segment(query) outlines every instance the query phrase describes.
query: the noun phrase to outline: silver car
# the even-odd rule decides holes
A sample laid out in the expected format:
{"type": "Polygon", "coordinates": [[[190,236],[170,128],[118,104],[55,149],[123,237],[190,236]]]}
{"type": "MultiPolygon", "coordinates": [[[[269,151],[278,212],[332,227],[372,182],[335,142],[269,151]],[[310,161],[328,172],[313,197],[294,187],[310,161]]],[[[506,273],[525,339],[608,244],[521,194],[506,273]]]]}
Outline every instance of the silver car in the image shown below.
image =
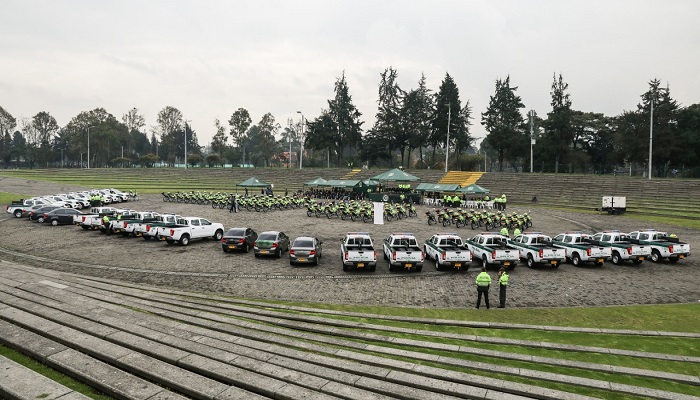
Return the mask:
{"type": "Polygon", "coordinates": [[[299,237],[294,240],[289,252],[289,259],[290,265],[303,264],[307,264],[318,265],[319,258],[322,258],[322,242],[316,238],[310,237],[299,237]]]}

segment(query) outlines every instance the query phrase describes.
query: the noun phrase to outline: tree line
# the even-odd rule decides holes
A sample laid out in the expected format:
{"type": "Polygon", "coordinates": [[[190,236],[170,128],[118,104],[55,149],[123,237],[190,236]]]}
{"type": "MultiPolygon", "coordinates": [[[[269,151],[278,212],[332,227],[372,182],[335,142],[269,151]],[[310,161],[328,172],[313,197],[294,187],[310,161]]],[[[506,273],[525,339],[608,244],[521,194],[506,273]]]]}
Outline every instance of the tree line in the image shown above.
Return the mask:
{"type": "Polygon", "coordinates": [[[446,160],[450,169],[475,170],[483,167],[485,159],[491,162],[486,169],[502,171],[581,172],[610,173],[619,169],[648,166],[649,130],[653,132],[652,168],[655,176],[665,176],[677,169],[700,170],[700,103],[684,107],[671,97],[669,86],[663,87],[658,79],[650,80],[636,108],[614,116],[574,109],[568,87],[561,74],[555,75],[550,89],[551,109],[544,117],[528,112],[509,76],[497,79],[488,106],[479,116],[487,135],[478,149],[471,131],[475,115],[468,99],[463,102],[454,79],[446,73],[437,91],[429,90],[425,75],[420,76],[415,88],[402,88],[398,83],[398,71],[390,66],[379,74],[375,123],[365,130],[361,112],[355,107],[344,71],[335,81],[332,98],[328,99],[320,114],[309,119],[300,114],[288,119],[284,127],[271,113],[265,113],[255,125],[247,109],[242,107],[233,111],[228,121],[215,120],[212,125],[213,139],[206,147],[200,145],[195,131],[177,107],[166,106],[157,115],[155,124],[147,128],[145,116],[136,108],[129,110],[119,119],[102,108],[81,112],[61,128],[47,110],[18,120],[0,105],[0,157],[3,167],[106,167],[182,165],[186,147],[188,164],[215,166],[230,165],[259,166],[323,166],[352,167],[369,166],[419,168],[444,168],[446,160]]]}

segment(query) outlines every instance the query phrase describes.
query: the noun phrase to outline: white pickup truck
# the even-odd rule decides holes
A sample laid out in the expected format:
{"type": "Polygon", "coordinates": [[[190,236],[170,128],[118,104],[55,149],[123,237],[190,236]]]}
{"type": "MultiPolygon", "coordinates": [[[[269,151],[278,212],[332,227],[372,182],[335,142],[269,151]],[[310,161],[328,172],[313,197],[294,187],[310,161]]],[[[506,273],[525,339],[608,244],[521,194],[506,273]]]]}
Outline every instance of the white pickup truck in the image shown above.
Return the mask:
{"type": "Polygon", "coordinates": [[[86,230],[89,229],[98,229],[102,224],[102,218],[106,215],[111,216],[115,214],[117,210],[112,207],[92,207],[88,213],[74,216],[73,220],[73,224],[77,225],[86,230]]]}
{"type": "Polygon", "coordinates": [[[184,225],[177,225],[165,230],[163,237],[168,244],[173,244],[176,242],[183,246],[187,246],[191,240],[210,238],[219,241],[223,238],[224,226],[220,223],[213,223],[204,218],[194,217],[182,218],[184,225]]]}
{"type": "Polygon", "coordinates": [[[566,251],[561,248],[553,247],[551,238],[539,232],[529,232],[517,236],[508,242],[508,246],[520,252],[520,259],[524,259],[529,269],[539,264],[547,264],[554,268],[558,268],[562,262],[566,261],[566,251]]]}
{"type": "Polygon", "coordinates": [[[670,236],[665,232],[659,231],[651,229],[629,232],[628,237],[638,240],[640,244],[649,245],[651,248],[651,260],[656,263],[667,257],[670,262],[674,263],[681,259],[687,258],[690,254],[690,245],[681,241],[676,237],[670,236]]]}
{"type": "Polygon", "coordinates": [[[13,215],[14,217],[19,218],[25,215],[25,211],[35,205],[45,205],[47,206],[53,203],[47,199],[32,199],[22,199],[18,201],[14,201],[10,204],[6,206],[6,212],[13,215]]]}
{"type": "Polygon", "coordinates": [[[164,230],[179,224],[178,221],[183,218],[182,216],[173,214],[160,214],[154,221],[137,223],[134,229],[135,236],[140,236],[146,240],[149,240],[158,236],[158,230],[160,229],[164,230]]]}
{"type": "Polygon", "coordinates": [[[366,270],[373,272],[376,270],[377,256],[372,240],[369,234],[365,232],[351,232],[346,234],[345,238],[341,242],[340,250],[341,252],[341,260],[343,263],[343,271],[349,271],[350,269],[361,270],[366,270]]]}
{"type": "Polygon", "coordinates": [[[652,250],[650,245],[646,245],[640,244],[638,240],[627,237],[627,235],[617,230],[598,232],[593,235],[593,240],[597,241],[602,245],[611,247],[611,259],[614,264],[618,265],[622,264],[625,260],[630,260],[635,264],[639,264],[644,260],[650,257],[652,250]]]}
{"type": "Polygon", "coordinates": [[[598,242],[594,241],[591,236],[580,231],[575,231],[571,232],[566,232],[558,235],[553,238],[553,243],[555,247],[561,248],[565,249],[567,259],[570,259],[574,266],[579,266],[584,262],[591,262],[598,266],[602,266],[605,261],[611,258],[612,252],[610,247],[606,245],[602,245],[598,242]]]}
{"type": "Polygon", "coordinates": [[[462,269],[467,271],[472,261],[472,253],[464,244],[461,238],[455,233],[437,233],[427,240],[424,245],[425,258],[434,260],[436,269],[441,270],[445,267],[451,267],[455,269],[462,269]]]}
{"type": "Polygon", "coordinates": [[[158,213],[150,211],[145,211],[141,212],[130,212],[123,214],[121,218],[118,218],[112,222],[111,228],[113,233],[120,233],[125,236],[132,235],[137,236],[136,230],[139,224],[147,223],[156,220],[158,213]]]}
{"type": "Polygon", "coordinates": [[[414,235],[410,233],[393,233],[386,238],[383,243],[383,247],[384,259],[389,261],[389,271],[393,271],[401,268],[421,272],[424,260],[424,254],[419,245],[414,235]]]}
{"type": "Polygon", "coordinates": [[[510,270],[514,269],[520,257],[519,251],[507,247],[507,238],[497,233],[485,232],[476,235],[467,241],[467,246],[474,256],[476,258],[480,260],[483,267],[486,268],[490,265],[502,265],[510,270]]]}

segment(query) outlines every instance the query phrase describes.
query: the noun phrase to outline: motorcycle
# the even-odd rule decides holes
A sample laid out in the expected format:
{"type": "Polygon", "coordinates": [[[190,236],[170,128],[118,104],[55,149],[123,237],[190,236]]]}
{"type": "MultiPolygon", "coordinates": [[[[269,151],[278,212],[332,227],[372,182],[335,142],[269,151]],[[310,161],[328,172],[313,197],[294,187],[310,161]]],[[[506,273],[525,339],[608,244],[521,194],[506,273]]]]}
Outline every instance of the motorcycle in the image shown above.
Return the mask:
{"type": "Polygon", "coordinates": [[[428,225],[437,224],[438,222],[435,216],[435,214],[429,211],[427,211],[425,212],[427,219],[428,225]]]}

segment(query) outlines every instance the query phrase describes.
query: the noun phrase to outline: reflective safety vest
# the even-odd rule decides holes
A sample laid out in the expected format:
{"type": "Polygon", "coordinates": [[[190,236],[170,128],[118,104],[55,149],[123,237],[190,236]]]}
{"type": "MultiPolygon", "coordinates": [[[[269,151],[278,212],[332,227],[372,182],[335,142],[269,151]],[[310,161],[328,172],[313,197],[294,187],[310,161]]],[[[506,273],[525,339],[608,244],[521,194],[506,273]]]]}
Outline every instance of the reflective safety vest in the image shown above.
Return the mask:
{"type": "Polygon", "coordinates": [[[486,272],[482,272],[477,275],[476,280],[476,284],[479,286],[489,286],[491,283],[491,279],[490,275],[486,272]]]}
{"type": "Polygon", "coordinates": [[[520,235],[521,233],[520,229],[516,228],[514,231],[514,237],[520,235]]]}
{"type": "Polygon", "coordinates": [[[500,234],[503,236],[508,237],[509,235],[508,229],[504,227],[500,230],[500,234]]]}
{"type": "Polygon", "coordinates": [[[103,222],[107,223],[108,221],[109,223],[109,218],[106,214],[103,218],[103,222]]]}
{"type": "Polygon", "coordinates": [[[503,272],[499,278],[499,284],[503,286],[507,286],[508,285],[509,275],[505,272],[503,272]]]}

